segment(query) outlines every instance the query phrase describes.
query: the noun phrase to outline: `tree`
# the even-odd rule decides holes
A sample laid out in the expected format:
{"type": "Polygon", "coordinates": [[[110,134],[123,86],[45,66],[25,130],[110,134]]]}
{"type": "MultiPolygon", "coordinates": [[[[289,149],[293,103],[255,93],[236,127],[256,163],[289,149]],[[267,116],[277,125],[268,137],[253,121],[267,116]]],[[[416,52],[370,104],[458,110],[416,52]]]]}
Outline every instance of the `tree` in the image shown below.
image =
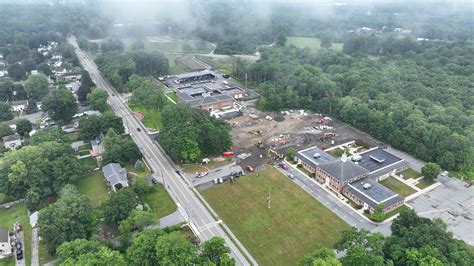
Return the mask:
{"type": "Polygon", "coordinates": [[[218,237],[214,237],[209,240],[204,242],[203,246],[203,250],[201,254],[201,259],[204,264],[212,263],[216,265],[235,265],[235,260],[229,256],[230,250],[229,248],[225,246],[225,242],[223,238],[218,237]]]}
{"type": "Polygon", "coordinates": [[[154,186],[151,186],[148,179],[144,176],[137,176],[134,180],[132,188],[136,194],[140,197],[141,197],[154,191],[155,190],[154,186]]]}
{"type": "Polygon", "coordinates": [[[16,81],[18,81],[26,79],[26,72],[24,68],[21,64],[17,63],[13,64],[10,64],[7,70],[8,70],[8,75],[16,81]]]}
{"type": "Polygon", "coordinates": [[[427,163],[422,167],[421,172],[425,179],[426,178],[430,180],[436,179],[436,177],[440,174],[441,170],[440,166],[438,164],[434,163],[427,163]]]}
{"type": "Polygon", "coordinates": [[[185,162],[194,162],[199,158],[201,154],[201,150],[199,148],[198,144],[195,140],[187,139],[185,142],[181,151],[181,159],[185,162]]]}
{"type": "Polygon", "coordinates": [[[384,204],[378,204],[375,209],[374,213],[373,213],[370,215],[370,219],[374,221],[379,222],[383,221],[385,218],[384,208],[384,204]]]}
{"type": "Polygon", "coordinates": [[[29,120],[25,119],[20,119],[16,121],[16,131],[18,134],[23,135],[28,134],[31,130],[32,132],[32,124],[29,120]]]}
{"type": "Polygon", "coordinates": [[[50,67],[47,63],[43,62],[44,63],[40,63],[37,67],[37,70],[47,76],[49,76],[53,75],[53,73],[50,67]]]}
{"type": "Polygon", "coordinates": [[[93,109],[98,111],[103,112],[108,108],[107,100],[109,95],[108,94],[105,90],[97,88],[94,88],[87,96],[87,100],[88,104],[90,104],[93,109]]]}
{"type": "Polygon", "coordinates": [[[333,250],[323,247],[304,257],[299,264],[303,266],[341,266],[342,264],[337,258],[333,250]]]}
{"type": "Polygon", "coordinates": [[[135,39],[132,44],[132,49],[135,50],[144,50],[145,48],[145,44],[143,40],[144,39],[135,39]]]}
{"type": "Polygon", "coordinates": [[[48,131],[39,131],[34,134],[30,137],[30,144],[33,145],[38,145],[45,142],[49,142],[52,141],[60,143],[66,144],[70,142],[70,140],[68,136],[65,132],[58,128],[54,128],[48,131]]]}
{"type": "Polygon", "coordinates": [[[152,213],[138,210],[133,210],[129,216],[124,220],[119,223],[119,230],[121,234],[120,238],[123,246],[130,240],[132,235],[132,231],[141,231],[147,226],[153,223],[155,219],[155,217],[152,213]]]}
{"type": "Polygon", "coordinates": [[[76,101],[73,95],[70,91],[66,89],[61,88],[52,93],[48,96],[43,99],[42,104],[42,109],[47,112],[52,119],[59,122],[61,124],[71,121],[73,117],[76,113],[78,108],[76,101]]]}
{"type": "Polygon", "coordinates": [[[275,40],[276,45],[283,47],[286,44],[287,40],[286,36],[284,32],[281,31],[277,33],[275,40]]]}
{"type": "Polygon", "coordinates": [[[0,121],[7,121],[13,119],[13,114],[11,111],[11,107],[9,104],[2,102],[0,102],[0,121]]]}
{"type": "MultiPolygon", "coordinates": [[[[96,221],[93,212],[92,206],[86,196],[79,194],[77,190],[73,193],[70,192],[61,196],[57,202],[50,205],[40,211],[38,220],[40,228],[40,235],[47,246],[49,254],[55,254],[58,246],[65,242],[81,238],[89,238],[95,230],[96,221]]],[[[63,189],[71,189],[66,187],[63,189]]]]}
{"type": "Polygon", "coordinates": [[[5,136],[12,135],[14,133],[12,129],[8,125],[4,124],[0,124],[0,138],[3,138],[5,136]]]}
{"type": "Polygon", "coordinates": [[[141,266],[142,265],[149,266],[153,265],[157,265],[159,262],[157,257],[156,244],[159,238],[163,236],[164,234],[163,230],[159,229],[147,229],[137,234],[133,240],[132,244],[127,248],[126,254],[127,262],[131,265],[141,266]]]}
{"type": "Polygon", "coordinates": [[[87,96],[91,91],[91,87],[89,87],[85,85],[81,84],[78,89],[76,93],[77,97],[78,97],[78,101],[82,103],[87,101],[87,96]]]}
{"type": "Polygon", "coordinates": [[[95,84],[90,77],[90,76],[87,70],[82,70],[81,75],[81,85],[82,85],[86,86],[90,88],[95,86],[95,84]]]}
{"type": "Polygon", "coordinates": [[[112,265],[123,266],[127,265],[126,261],[120,253],[109,248],[103,245],[97,241],[90,241],[83,239],[77,239],[70,242],[66,242],[58,247],[57,256],[57,264],[62,266],[63,265],[71,266],[74,265],[112,265]]]}
{"type": "Polygon", "coordinates": [[[293,147],[289,147],[291,148],[288,148],[286,155],[286,156],[290,161],[294,160],[294,157],[296,153],[296,151],[293,147]]]}
{"type": "Polygon", "coordinates": [[[156,242],[156,258],[159,263],[163,265],[175,264],[180,265],[189,265],[195,263],[197,258],[196,251],[196,247],[194,246],[181,235],[177,232],[173,232],[169,234],[158,238],[156,242]]]}
{"type": "Polygon", "coordinates": [[[25,84],[25,89],[27,93],[29,101],[30,100],[37,101],[41,101],[43,97],[45,97],[48,93],[48,87],[49,85],[47,77],[43,75],[39,74],[40,75],[30,75],[27,80],[25,84]]]}
{"type": "Polygon", "coordinates": [[[127,218],[135,207],[136,205],[136,195],[131,188],[124,188],[114,193],[109,194],[107,200],[103,203],[102,207],[104,218],[104,222],[109,225],[117,226],[120,222],[127,218]]]}
{"type": "Polygon", "coordinates": [[[123,164],[133,162],[141,157],[141,153],[138,147],[129,135],[125,136],[117,135],[113,129],[109,129],[104,139],[104,145],[105,151],[102,157],[102,162],[105,164],[114,162],[123,164]]]}
{"type": "Polygon", "coordinates": [[[4,155],[2,159],[3,164],[0,165],[0,191],[15,198],[21,198],[26,197],[26,204],[31,209],[35,207],[43,198],[59,191],[65,184],[76,181],[82,172],[82,168],[78,160],[73,153],[72,148],[67,144],[52,142],[44,142],[34,146],[26,146],[21,149],[12,151],[4,155]]]}
{"type": "Polygon", "coordinates": [[[324,31],[324,32],[320,34],[321,46],[322,47],[326,48],[330,48],[332,45],[333,41],[333,37],[331,33],[327,31],[324,31]]]}

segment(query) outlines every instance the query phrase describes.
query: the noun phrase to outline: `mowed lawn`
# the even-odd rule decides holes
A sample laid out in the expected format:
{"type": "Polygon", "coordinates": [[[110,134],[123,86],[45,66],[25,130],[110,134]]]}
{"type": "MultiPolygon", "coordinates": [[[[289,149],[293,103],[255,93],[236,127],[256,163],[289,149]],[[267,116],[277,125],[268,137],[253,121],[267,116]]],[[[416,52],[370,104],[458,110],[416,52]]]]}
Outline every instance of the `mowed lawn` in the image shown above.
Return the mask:
{"type": "MultiPolygon", "coordinates": [[[[319,38],[313,37],[301,37],[294,36],[290,37],[287,37],[287,45],[291,45],[292,44],[296,46],[298,48],[308,48],[312,50],[321,49],[321,42],[319,38]]],[[[332,47],[328,48],[336,51],[342,51],[343,45],[343,43],[332,43],[332,47]]]]}
{"type": "Polygon", "coordinates": [[[381,184],[393,191],[404,197],[406,197],[416,192],[416,190],[412,188],[400,181],[391,176],[379,182],[381,184]]]}
{"type": "Polygon", "coordinates": [[[262,171],[239,178],[235,183],[228,183],[216,186],[202,192],[202,194],[232,231],[261,265],[294,265],[305,255],[323,246],[332,249],[334,244],[340,237],[340,232],[351,227],[324,206],[304,191],[273,167],[266,167],[262,171]],[[267,198],[271,188],[271,208],[267,208],[267,198]]]}
{"type": "Polygon", "coordinates": [[[90,200],[93,207],[97,207],[101,205],[106,199],[108,194],[108,190],[106,185],[101,171],[96,171],[85,175],[81,176],[76,184],[76,186],[80,193],[87,196],[90,200]]]}
{"type": "Polygon", "coordinates": [[[142,200],[149,206],[151,210],[155,215],[155,216],[159,221],[159,219],[172,213],[177,209],[176,205],[169,194],[162,185],[154,185],[154,191],[142,197],[142,200]]]}

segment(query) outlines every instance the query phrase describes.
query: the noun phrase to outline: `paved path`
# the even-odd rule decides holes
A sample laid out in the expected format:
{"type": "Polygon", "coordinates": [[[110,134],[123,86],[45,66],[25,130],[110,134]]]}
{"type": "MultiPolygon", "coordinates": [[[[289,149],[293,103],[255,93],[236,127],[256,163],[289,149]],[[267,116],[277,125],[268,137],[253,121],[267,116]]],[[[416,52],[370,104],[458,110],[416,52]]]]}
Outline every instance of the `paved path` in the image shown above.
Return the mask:
{"type": "Polygon", "coordinates": [[[31,265],[34,266],[39,266],[39,244],[38,229],[39,228],[35,227],[33,228],[32,229],[32,250],[31,265]]]}
{"type": "Polygon", "coordinates": [[[177,210],[171,214],[159,219],[159,226],[160,228],[164,228],[170,226],[172,226],[185,222],[185,221],[182,216],[178,210],[177,210]]]}
{"type": "Polygon", "coordinates": [[[16,234],[18,239],[19,239],[22,244],[23,254],[23,259],[17,261],[16,250],[15,248],[14,255],[16,263],[16,266],[26,266],[25,257],[29,255],[24,252],[25,250],[24,236],[24,232],[22,231],[16,234]]]}

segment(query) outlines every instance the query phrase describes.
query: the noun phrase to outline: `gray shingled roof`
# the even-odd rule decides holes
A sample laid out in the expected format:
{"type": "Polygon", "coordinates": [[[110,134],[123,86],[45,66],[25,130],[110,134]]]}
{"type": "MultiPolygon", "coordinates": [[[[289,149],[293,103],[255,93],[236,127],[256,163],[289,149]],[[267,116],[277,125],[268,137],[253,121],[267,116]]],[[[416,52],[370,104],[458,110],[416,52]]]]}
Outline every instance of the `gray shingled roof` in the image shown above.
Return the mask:
{"type": "Polygon", "coordinates": [[[8,232],[8,228],[4,227],[0,227],[0,242],[4,243],[8,242],[8,237],[9,239],[8,232]]]}
{"type": "Polygon", "coordinates": [[[110,163],[102,167],[102,171],[107,181],[109,181],[112,186],[114,186],[119,183],[122,182],[127,182],[127,173],[126,169],[122,168],[120,164],[116,163],[110,163]]]}
{"type": "Polygon", "coordinates": [[[326,172],[337,179],[345,182],[349,180],[354,177],[359,176],[363,174],[368,174],[368,170],[358,165],[351,161],[352,160],[347,159],[346,161],[339,160],[335,160],[327,163],[320,164],[319,167],[326,172]]]}
{"type": "Polygon", "coordinates": [[[345,186],[343,189],[355,195],[370,206],[370,207],[375,208],[379,204],[384,204],[384,208],[387,208],[401,201],[403,201],[403,197],[400,196],[371,178],[363,178],[345,186]],[[370,188],[364,188],[364,184],[370,184],[370,188]]]}
{"type": "Polygon", "coordinates": [[[14,141],[19,140],[20,138],[20,136],[15,134],[13,135],[11,135],[3,137],[3,142],[14,141]]]}

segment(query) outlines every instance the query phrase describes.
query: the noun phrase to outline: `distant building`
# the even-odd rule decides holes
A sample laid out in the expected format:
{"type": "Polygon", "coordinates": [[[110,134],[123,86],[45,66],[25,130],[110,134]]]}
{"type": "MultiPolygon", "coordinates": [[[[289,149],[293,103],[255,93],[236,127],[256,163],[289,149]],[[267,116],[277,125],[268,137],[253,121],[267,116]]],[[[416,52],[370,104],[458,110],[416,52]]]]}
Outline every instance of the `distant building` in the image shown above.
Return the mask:
{"type": "Polygon", "coordinates": [[[26,111],[26,110],[28,106],[28,101],[26,100],[22,100],[20,101],[14,101],[10,102],[11,109],[13,112],[17,112],[26,111]]]}
{"type": "Polygon", "coordinates": [[[121,167],[121,165],[117,163],[110,163],[102,167],[102,171],[107,182],[111,190],[115,192],[120,189],[129,186],[126,169],[121,167]]]}
{"type": "Polygon", "coordinates": [[[9,256],[12,252],[12,247],[10,243],[10,235],[7,227],[0,227],[0,258],[5,256],[9,256]]]}
{"type": "Polygon", "coordinates": [[[224,87],[212,82],[208,82],[204,83],[200,83],[176,89],[176,94],[178,98],[181,102],[185,103],[193,107],[198,108],[205,110],[210,111],[218,110],[232,107],[235,99],[239,99],[245,97],[245,91],[238,87],[224,87]]]}
{"type": "Polygon", "coordinates": [[[213,72],[209,71],[205,70],[207,71],[192,72],[181,74],[176,76],[177,79],[174,81],[177,83],[181,83],[179,84],[185,83],[189,83],[201,81],[216,79],[216,75],[213,72]]]}
{"type": "Polygon", "coordinates": [[[15,149],[20,146],[21,146],[22,142],[21,138],[19,135],[15,134],[16,135],[11,135],[3,137],[3,139],[4,145],[6,149],[15,149]]]}

